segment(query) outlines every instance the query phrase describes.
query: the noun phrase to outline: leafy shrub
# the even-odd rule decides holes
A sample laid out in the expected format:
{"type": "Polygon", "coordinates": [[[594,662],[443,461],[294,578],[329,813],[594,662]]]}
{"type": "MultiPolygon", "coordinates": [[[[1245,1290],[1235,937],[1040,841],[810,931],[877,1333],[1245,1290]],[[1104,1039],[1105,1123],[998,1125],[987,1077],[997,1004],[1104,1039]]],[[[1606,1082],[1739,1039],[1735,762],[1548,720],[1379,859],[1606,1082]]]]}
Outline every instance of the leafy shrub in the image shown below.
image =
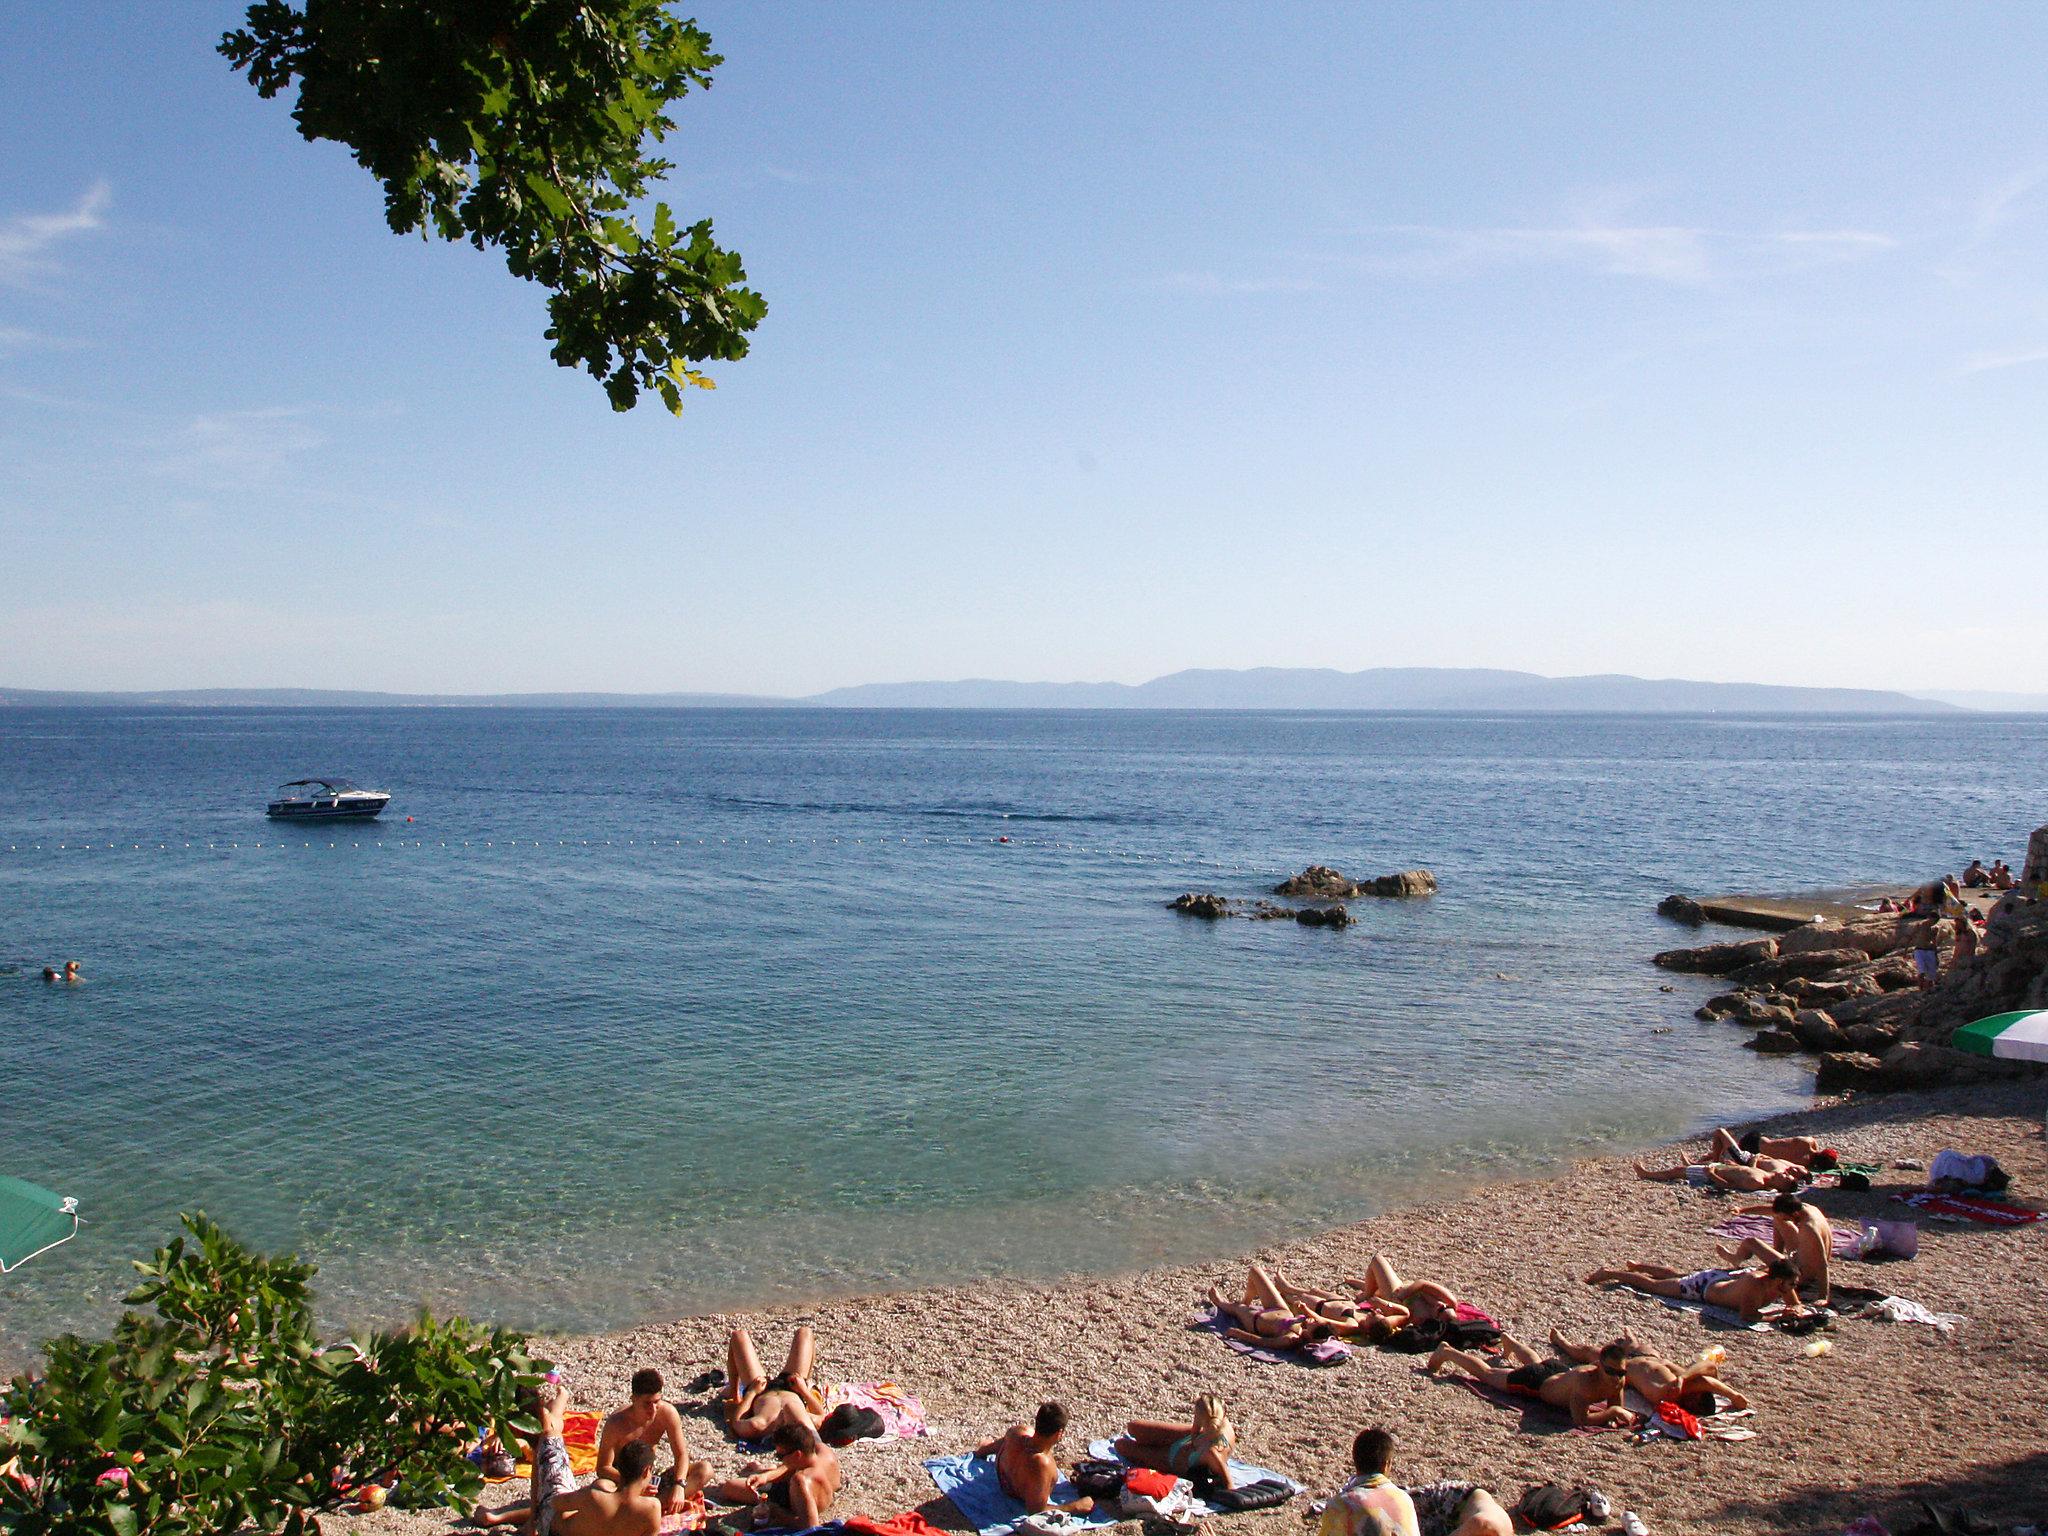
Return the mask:
{"type": "Polygon", "coordinates": [[[246,1250],[201,1213],[183,1217],[186,1233],[136,1267],[144,1279],[127,1302],[152,1305],[155,1317],[125,1311],[108,1339],[93,1342],[68,1334],[45,1345],[45,1370],[10,1384],[0,1427],[0,1464],[13,1459],[11,1475],[0,1475],[0,1532],[102,1536],[219,1536],[246,1526],[298,1536],[368,1483],[392,1488],[392,1502],[423,1505],[472,1500],[482,1486],[479,1470],[464,1454],[479,1425],[533,1430],[522,1409],[543,1368],[518,1334],[423,1313],[414,1325],[322,1347],[312,1324],[310,1282],[315,1270],[293,1256],[269,1257],[246,1250]]]}

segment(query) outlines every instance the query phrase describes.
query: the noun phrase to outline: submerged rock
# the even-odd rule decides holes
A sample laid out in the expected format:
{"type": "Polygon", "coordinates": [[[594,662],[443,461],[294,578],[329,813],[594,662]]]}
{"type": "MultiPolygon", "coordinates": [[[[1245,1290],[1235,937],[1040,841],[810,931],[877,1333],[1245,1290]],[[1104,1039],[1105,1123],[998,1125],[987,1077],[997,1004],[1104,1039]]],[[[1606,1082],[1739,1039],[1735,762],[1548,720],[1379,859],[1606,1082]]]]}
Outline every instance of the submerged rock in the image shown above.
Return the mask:
{"type": "Polygon", "coordinates": [[[1341,928],[1349,926],[1354,920],[1342,904],[1334,904],[1326,908],[1306,907],[1294,912],[1295,921],[1303,926],[1341,928]]]}
{"type": "Polygon", "coordinates": [[[1210,892],[1196,893],[1182,893],[1167,904],[1171,909],[1187,915],[1208,920],[1217,920],[1229,916],[1229,902],[1221,896],[1210,892]]]}

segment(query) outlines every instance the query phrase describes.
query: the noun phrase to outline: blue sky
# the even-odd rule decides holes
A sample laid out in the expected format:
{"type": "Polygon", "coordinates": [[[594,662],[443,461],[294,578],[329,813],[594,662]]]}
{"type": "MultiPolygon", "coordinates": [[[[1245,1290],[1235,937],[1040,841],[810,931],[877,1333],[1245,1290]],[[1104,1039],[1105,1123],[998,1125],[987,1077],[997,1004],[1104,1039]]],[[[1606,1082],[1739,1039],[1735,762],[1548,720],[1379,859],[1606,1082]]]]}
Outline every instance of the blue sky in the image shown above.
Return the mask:
{"type": "Polygon", "coordinates": [[[2014,6],[1368,6],[698,7],[727,61],[712,91],[682,104],[668,199],[739,249],[772,308],[753,349],[675,422],[655,407],[615,416],[594,384],[547,359],[541,295],[488,255],[389,236],[376,188],[336,145],[307,145],[210,51],[234,5],[19,4],[0,9],[0,517],[14,582],[0,613],[0,683],[51,688],[263,685],[804,691],[858,681],[965,676],[1135,680],[1189,665],[1491,665],[1823,684],[2038,690],[2048,677],[2038,586],[2048,563],[2048,125],[2038,84],[2048,11],[2014,6]]]}

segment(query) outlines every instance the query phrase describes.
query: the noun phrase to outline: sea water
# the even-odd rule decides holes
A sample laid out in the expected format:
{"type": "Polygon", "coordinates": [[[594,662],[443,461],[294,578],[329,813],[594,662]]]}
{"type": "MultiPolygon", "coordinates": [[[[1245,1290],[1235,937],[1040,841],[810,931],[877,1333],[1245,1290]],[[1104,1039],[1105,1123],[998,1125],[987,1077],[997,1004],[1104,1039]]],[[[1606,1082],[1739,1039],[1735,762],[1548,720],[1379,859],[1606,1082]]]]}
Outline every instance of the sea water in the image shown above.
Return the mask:
{"type": "Polygon", "coordinates": [[[1451,1186],[1797,1102],[1808,1067],[1740,1050],[1741,1030],[1690,1016],[1712,983],[1655,971],[1648,954],[1690,940],[1651,910],[1666,891],[1795,890],[1909,879],[2018,851],[2047,812],[2048,721],[1014,712],[18,709],[0,712],[0,958],[22,968],[0,976],[0,1169],[79,1198],[79,1239],[0,1280],[0,1350],[12,1364],[56,1328],[105,1326],[143,1255],[201,1208],[250,1242],[316,1259],[323,1312],[336,1325],[399,1319],[423,1302],[534,1327],[593,1330],[697,1309],[999,1275],[1044,1276],[1222,1254],[1451,1186]],[[1426,865],[1443,881],[1434,899],[1356,902],[1350,931],[1180,917],[1164,904],[1186,889],[1253,898],[1312,861],[1367,875],[1426,865]],[[395,796],[377,823],[283,826],[261,814],[275,782],[343,774],[395,796]],[[45,987],[40,966],[77,958],[84,985],[45,987]]]}

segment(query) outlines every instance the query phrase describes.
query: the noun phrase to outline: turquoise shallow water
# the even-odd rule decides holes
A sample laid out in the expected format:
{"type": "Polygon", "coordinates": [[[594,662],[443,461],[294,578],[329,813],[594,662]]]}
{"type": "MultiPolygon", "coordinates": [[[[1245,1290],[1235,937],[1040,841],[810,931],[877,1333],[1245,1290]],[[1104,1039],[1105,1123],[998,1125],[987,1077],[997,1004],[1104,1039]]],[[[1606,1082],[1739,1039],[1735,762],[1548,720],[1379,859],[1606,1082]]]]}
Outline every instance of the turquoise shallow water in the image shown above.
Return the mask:
{"type": "Polygon", "coordinates": [[[1906,878],[2019,848],[2042,815],[2048,720],[1934,721],[792,712],[0,712],[0,961],[83,960],[90,982],[72,991],[0,975],[0,1168],[81,1197],[84,1236],[0,1283],[0,1350],[103,1318],[182,1208],[203,1207],[252,1240],[313,1255],[335,1321],[393,1318],[423,1300],[538,1326],[602,1327],[714,1305],[1004,1273],[1040,1275],[1220,1252],[1349,1217],[1449,1180],[1677,1134],[1707,1119],[1791,1103],[1806,1075],[1738,1049],[1739,1032],[1690,1020],[1701,986],[1644,964],[1679,936],[1650,911],[1668,889],[1786,888],[1906,878]],[[1180,919],[1161,903],[1189,887],[1249,896],[1311,860],[1371,874],[1426,863],[1445,883],[1431,902],[1366,903],[1349,933],[1180,919]],[[343,772],[398,796],[373,827],[282,835],[260,812],[274,781],[343,772]]]}

